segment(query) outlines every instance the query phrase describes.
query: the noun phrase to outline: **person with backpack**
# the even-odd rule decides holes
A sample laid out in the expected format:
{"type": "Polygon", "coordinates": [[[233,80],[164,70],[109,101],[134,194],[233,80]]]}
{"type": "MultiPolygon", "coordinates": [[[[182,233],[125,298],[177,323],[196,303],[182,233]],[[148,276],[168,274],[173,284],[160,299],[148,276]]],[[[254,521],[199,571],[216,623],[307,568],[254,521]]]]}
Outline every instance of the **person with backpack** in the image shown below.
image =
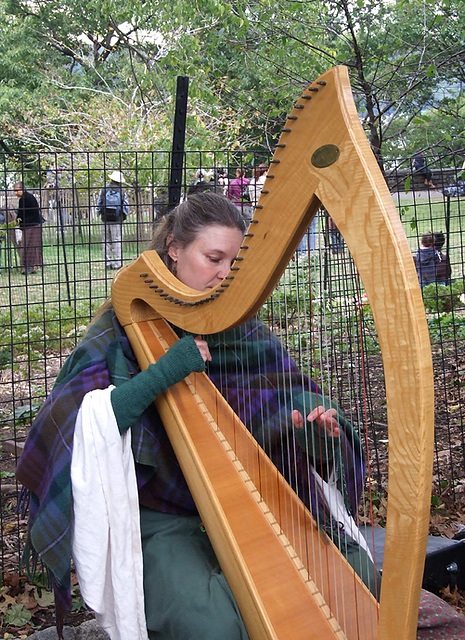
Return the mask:
{"type": "Polygon", "coordinates": [[[240,209],[245,201],[250,202],[250,199],[248,191],[248,186],[250,181],[246,176],[246,172],[244,168],[238,166],[235,173],[236,177],[230,181],[228,188],[227,197],[232,201],[234,205],[240,209]]]}
{"type": "Polygon", "coordinates": [[[116,270],[122,267],[122,224],[126,218],[129,212],[129,203],[127,195],[122,186],[126,181],[120,171],[114,170],[109,177],[110,182],[100,192],[96,207],[103,223],[102,238],[104,249],[105,266],[107,270],[116,270]]]}
{"type": "Polygon", "coordinates": [[[435,241],[433,233],[424,233],[421,238],[421,245],[416,254],[414,261],[421,288],[423,289],[426,285],[437,281],[437,270],[438,266],[441,261],[441,257],[439,252],[434,245],[435,241]]]}

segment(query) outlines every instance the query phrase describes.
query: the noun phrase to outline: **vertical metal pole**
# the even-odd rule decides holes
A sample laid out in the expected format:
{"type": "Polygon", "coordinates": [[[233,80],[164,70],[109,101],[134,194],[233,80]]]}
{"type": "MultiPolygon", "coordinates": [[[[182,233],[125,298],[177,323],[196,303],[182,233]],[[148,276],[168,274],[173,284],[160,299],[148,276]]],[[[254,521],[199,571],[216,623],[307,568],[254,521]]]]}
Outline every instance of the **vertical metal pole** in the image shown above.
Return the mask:
{"type": "Polygon", "coordinates": [[[170,179],[168,187],[169,211],[179,203],[181,195],[182,178],[184,154],[185,137],[187,106],[189,77],[177,76],[177,83],[176,100],[173,133],[170,179]]]}
{"type": "Polygon", "coordinates": [[[448,194],[446,197],[446,217],[445,221],[446,225],[446,243],[447,255],[449,254],[449,250],[450,230],[450,197],[448,194]]]}
{"type": "MultiPolygon", "coordinates": [[[[57,222],[60,227],[60,232],[62,245],[63,257],[67,290],[68,300],[68,305],[71,306],[70,280],[68,266],[65,235],[64,223],[62,205],[60,196],[58,196],[58,187],[57,190],[57,194],[56,198],[58,218],[57,222]]],[[[59,245],[58,250],[59,252],[59,245]]]]}

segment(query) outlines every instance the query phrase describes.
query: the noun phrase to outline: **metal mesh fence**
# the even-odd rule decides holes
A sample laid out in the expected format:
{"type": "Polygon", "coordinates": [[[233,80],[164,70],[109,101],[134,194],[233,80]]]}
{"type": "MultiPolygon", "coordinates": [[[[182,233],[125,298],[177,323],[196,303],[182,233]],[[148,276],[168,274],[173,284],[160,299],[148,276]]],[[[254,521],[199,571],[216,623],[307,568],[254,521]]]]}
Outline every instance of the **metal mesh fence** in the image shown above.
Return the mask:
{"type": "MultiPolygon", "coordinates": [[[[47,154],[17,158],[0,156],[0,209],[4,216],[1,249],[0,302],[0,479],[1,571],[17,569],[25,535],[25,524],[17,510],[19,488],[13,475],[32,418],[52,388],[57,372],[79,339],[96,310],[109,295],[114,271],[107,268],[101,223],[96,206],[98,195],[114,170],[123,173],[130,211],[122,226],[122,261],[125,265],[148,247],[154,226],[167,210],[171,158],[168,152],[47,154]],[[18,201],[13,185],[20,180],[39,202],[44,220],[41,229],[41,263],[29,271],[21,261],[22,239],[15,224],[18,201]]],[[[301,366],[324,379],[328,389],[356,425],[362,428],[361,405],[367,406],[372,469],[380,492],[387,487],[387,431],[383,375],[375,328],[354,267],[343,240],[324,210],[320,210],[274,293],[261,312],[264,319],[278,332],[301,366]],[[313,339],[312,354],[317,353],[316,363],[307,361],[308,345],[313,339]],[[309,266],[311,271],[312,294],[307,291],[309,266]]],[[[436,448],[434,492],[437,499],[456,505],[457,513],[463,513],[465,470],[463,417],[464,360],[462,342],[465,333],[463,208],[465,204],[465,189],[461,181],[461,169],[443,169],[440,160],[435,164],[433,178],[436,188],[425,187],[408,162],[402,161],[386,176],[414,257],[426,232],[443,233],[442,260],[450,262],[451,274],[442,284],[435,281],[423,289],[434,359],[436,392],[436,448]]],[[[223,194],[237,167],[245,168],[249,178],[253,167],[268,160],[262,155],[237,152],[194,152],[185,154],[183,197],[193,183],[205,182],[223,194]]],[[[254,203],[243,203],[249,214],[254,203]]]]}

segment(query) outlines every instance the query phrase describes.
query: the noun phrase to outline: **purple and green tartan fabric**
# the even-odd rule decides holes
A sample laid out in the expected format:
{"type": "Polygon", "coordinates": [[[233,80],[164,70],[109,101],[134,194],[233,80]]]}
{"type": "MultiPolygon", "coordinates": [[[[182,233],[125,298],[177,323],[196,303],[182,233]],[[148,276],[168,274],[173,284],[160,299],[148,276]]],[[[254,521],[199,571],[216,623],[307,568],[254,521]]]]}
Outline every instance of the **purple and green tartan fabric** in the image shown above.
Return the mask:
{"type": "Polygon", "coordinates": [[[280,341],[264,324],[253,318],[236,329],[207,337],[212,359],[207,368],[208,375],[261,446],[314,514],[320,513],[319,525],[330,533],[333,526],[316,487],[310,463],[322,477],[327,477],[330,470],[334,470],[348,509],[352,515],[356,514],[364,482],[364,459],[359,437],[336,405],[323,395],[319,387],[312,379],[301,372],[280,341]],[[291,411],[297,409],[305,416],[318,405],[336,409],[341,433],[340,438],[327,437],[315,423],[307,423],[305,429],[295,430],[291,418],[291,411]]]}
{"type": "MultiPolygon", "coordinates": [[[[213,359],[208,368],[209,376],[278,467],[291,482],[302,498],[320,518],[320,526],[330,533],[336,525],[331,522],[315,484],[308,457],[323,476],[331,463],[336,470],[339,484],[350,512],[355,513],[364,481],[364,465],[359,440],[349,423],[337,412],[342,434],[340,439],[324,438],[319,430],[310,425],[308,431],[295,431],[289,414],[295,407],[305,415],[317,404],[333,405],[321,395],[316,384],[300,372],[277,338],[259,321],[252,319],[237,329],[206,337],[213,359]]],[[[61,630],[62,618],[70,603],[72,504],[70,469],[75,421],[84,395],[91,390],[121,385],[139,371],[130,345],[112,310],[91,325],[85,337],[68,359],[60,373],[53,389],[32,425],[17,471],[17,478],[30,493],[29,533],[25,558],[29,558],[32,567],[37,554],[52,574],[57,606],[57,628],[61,630]]],[[[141,495],[150,482],[156,482],[156,473],[162,474],[167,457],[164,431],[153,404],[130,430],[141,495]]],[[[180,489],[166,497],[166,512],[188,513],[196,508],[177,464],[169,468],[170,480],[166,485],[180,489]]]]}

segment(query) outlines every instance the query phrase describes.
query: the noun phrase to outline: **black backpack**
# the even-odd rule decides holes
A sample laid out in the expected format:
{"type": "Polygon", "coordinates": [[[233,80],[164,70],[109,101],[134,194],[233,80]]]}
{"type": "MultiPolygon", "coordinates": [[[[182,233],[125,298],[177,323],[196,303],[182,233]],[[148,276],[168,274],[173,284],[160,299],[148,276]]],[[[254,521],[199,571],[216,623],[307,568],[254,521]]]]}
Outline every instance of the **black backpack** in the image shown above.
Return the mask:
{"type": "Polygon", "coordinates": [[[123,215],[122,198],[122,194],[120,189],[115,189],[111,188],[106,190],[103,199],[103,203],[100,208],[100,216],[103,222],[118,222],[124,220],[125,216],[123,215]]]}
{"type": "Polygon", "coordinates": [[[242,186],[240,196],[240,201],[245,203],[250,202],[250,196],[248,184],[242,186]]]}

